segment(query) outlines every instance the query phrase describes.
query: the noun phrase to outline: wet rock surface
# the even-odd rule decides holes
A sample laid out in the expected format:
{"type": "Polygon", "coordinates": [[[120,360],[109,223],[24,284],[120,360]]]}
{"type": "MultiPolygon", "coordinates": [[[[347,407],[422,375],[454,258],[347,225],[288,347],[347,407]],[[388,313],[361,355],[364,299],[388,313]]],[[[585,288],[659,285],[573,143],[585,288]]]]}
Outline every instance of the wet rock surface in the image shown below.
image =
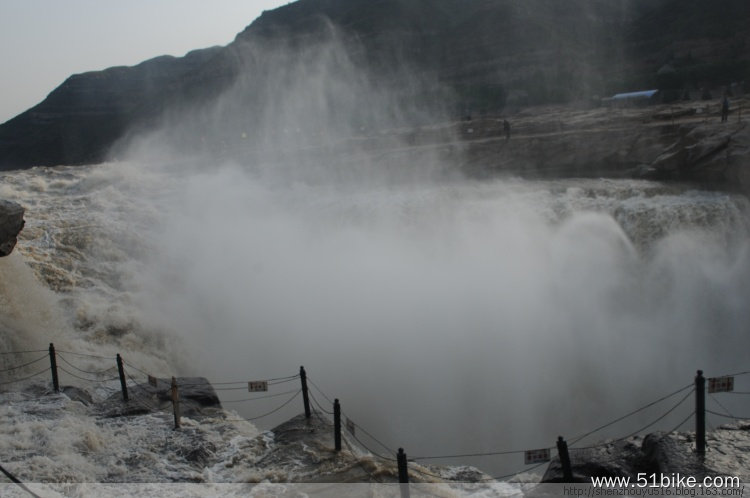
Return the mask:
{"type": "MultiPolygon", "coordinates": [[[[114,393],[99,407],[108,417],[125,416],[147,413],[156,409],[161,410],[172,411],[172,396],[171,379],[156,378],[156,387],[148,383],[143,383],[128,387],[132,400],[123,403],[122,392],[114,393]]],[[[177,379],[180,414],[190,417],[198,417],[202,415],[215,415],[222,410],[220,401],[213,387],[207,379],[200,377],[181,377],[177,379]]]]}
{"type": "MultiPolygon", "coordinates": [[[[386,482],[397,482],[397,472],[393,465],[383,467],[374,459],[361,459],[349,450],[338,453],[334,451],[333,428],[327,421],[318,416],[307,419],[303,415],[299,415],[267,432],[266,436],[272,439],[272,449],[256,462],[258,468],[293,468],[296,482],[375,482],[375,476],[386,482]]],[[[272,475],[265,474],[263,478],[274,480],[272,475]]]]}
{"type": "MultiPolygon", "coordinates": [[[[649,468],[650,464],[641,450],[641,441],[637,438],[631,438],[595,447],[580,449],[570,449],[569,454],[575,482],[590,482],[590,476],[615,477],[624,477],[635,475],[639,472],[645,472],[641,469],[649,468]]],[[[555,458],[548,467],[543,477],[542,482],[554,483],[565,482],[563,471],[559,458],[555,458]]]]}
{"type": "MultiPolygon", "coordinates": [[[[695,438],[692,432],[678,432],[672,433],[656,432],[649,434],[643,438],[633,437],[580,450],[570,449],[571,465],[575,482],[590,483],[592,477],[629,477],[635,481],[639,473],[650,476],[653,474],[693,476],[699,481],[708,476],[737,476],[743,483],[750,478],[750,422],[739,422],[735,424],[723,425],[713,431],[707,433],[707,451],[704,459],[695,454],[695,438]]],[[[542,482],[551,483],[565,482],[559,458],[555,456],[542,478],[542,482]]]]}
{"type": "MultiPolygon", "coordinates": [[[[268,431],[260,432],[236,413],[224,410],[218,402],[212,387],[204,378],[178,378],[182,411],[181,426],[175,430],[171,399],[171,379],[159,379],[156,387],[149,384],[129,384],[129,401],[124,400],[117,381],[91,390],[65,384],[57,394],[47,385],[30,385],[23,392],[0,392],[0,439],[17,439],[19,434],[35,434],[33,440],[15,448],[12,459],[2,462],[24,482],[162,483],[167,482],[196,483],[397,483],[398,479],[395,457],[384,459],[372,454],[344,432],[342,452],[335,452],[333,423],[316,411],[310,419],[298,415],[268,431]]],[[[408,464],[412,483],[482,482],[492,478],[471,467],[422,466],[412,462],[408,464]]]]}
{"type": "MultiPolygon", "coordinates": [[[[314,413],[310,419],[306,419],[304,415],[299,415],[265,433],[270,450],[255,463],[259,468],[273,469],[284,468],[293,469],[293,481],[308,483],[398,483],[398,472],[394,454],[392,459],[386,460],[370,453],[359,445],[344,433],[341,452],[335,452],[333,424],[318,413],[314,413]]],[[[491,480],[490,476],[473,467],[423,466],[411,461],[408,466],[410,483],[479,482],[491,480]]],[[[277,477],[268,471],[257,476],[262,480],[268,479],[272,481],[277,477]]]]}
{"type": "MultiPolygon", "coordinates": [[[[226,411],[212,401],[210,385],[203,378],[181,378],[185,407],[193,416],[183,415],[182,426],[175,431],[165,378],[146,397],[146,385],[131,385],[132,399],[125,403],[115,384],[90,391],[77,387],[63,386],[60,393],[54,393],[45,385],[29,386],[25,391],[0,393],[0,438],[25,442],[16,446],[11,459],[4,463],[21,479],[30,482],[133,482],[350,483],[394,483],[399,480],[395,459],[386,453],[379,456],[371,453],[344,431],[342,452],[335,452],[333,424],[322,413],[314,412],[309,420],[300,414],[268,431],[260,432],[236,414],[226,411]]],[[[589,482],[591,477],[628,477],[635,479],[639,473],[696,476],[734,476],[744,482],[750,480],[750,421],[740,421],[708,432],[706,458],[700,459],[694,454],[694,436],[691,432],[663,433],[593,444],[589,447],[570,450],[574,481],[589,482]]],[[[409,461],[409,478],[411,483],[476,483],[480,486],[493,481],[491,477],[472,467],[425,465],[409,461]]],[[[559,460],[554,459],[541,480],[546,483],[564,482],[559,460]]]]}
{"type": "Polygon", "coordinates": [[[0,200],[0,257],[7,256],[12,252],[17,242],[17,237],[23,228],[25,223],[24,218],[24,208],[18,204],[10,201],[0,200]]]}

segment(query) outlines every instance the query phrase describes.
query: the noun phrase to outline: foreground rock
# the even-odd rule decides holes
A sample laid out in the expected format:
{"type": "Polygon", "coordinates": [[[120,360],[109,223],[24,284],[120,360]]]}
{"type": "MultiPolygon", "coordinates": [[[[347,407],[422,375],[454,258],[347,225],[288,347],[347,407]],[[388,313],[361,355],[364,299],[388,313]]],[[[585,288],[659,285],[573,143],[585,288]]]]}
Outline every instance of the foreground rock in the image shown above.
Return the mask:
{"type": "MultiPolygon", "coordinates": [[[[398,471],[395,460],[395,455],[391,455],[392,459],[385,460],[386,455],[374,456],[345,434],[341,452],[335,452],[333,425],[319,414],[315,412],[310,420],[305,419],[304,415],[299,415],[269,431],[266,435],[271,450],[256,462],[259,469],[257,479],[264,480],[286,482],[321,483],[398,483],[398,471]],[[273,473],[279,469],[288,469],[288,473],[281,479],[273,473]]],[[[410,483],[484,482],[493,480],[490,476],[472,467],[423,466],[411,461],[408,466],[410,483]]]]}
{"type": "MultiPolygon", "coordinates": [[[[570,449],[570,455],[574,481],[584,483],[590,483],[592,477],[630,477],[634,482],[640,472],[647,475],[655,474],[693,476],[700,481],[706,476],[726,476],[739,477],[742,482],[750,481],[750,422],[740,422],[736,424],[723,425],[707,434],[707,451],[704,459],[700,459],[694,451],[695,444],[694,433],[652,433],[643,438],[633,437],[580,450],[570,449]]],[[[548,483],[564,482],[562,467],[558,458],[554,458],[541,480],[548,483]]]]}
{"type": "Polygon", "coordinates": [[[0,257],[7,256],[11,253],[17,242],[17,236],[23,228],[25,223],[23,216],[25,211],[23,207],[13,202],[0,200],[0,257]]]}
{"type": "MultiPolygon", "coordinates": [[[[98,406],[100,413],[108,417],[113,417],[148,413],[156,410],[168,412],[172,411],[171,380],[164,378],[157,378],[155,386],[145,383],[129,387],[130,396],[133,398],[133,402],[123,403],[121,392],[114,393],[98,406]]],[[[181,377],[176,379],[179,387],[180,413],[188,417],[215,416],[221,412],[222,408],[220,401],[213,387],[207,379],[200,377],[181,377]]]]}
{"type": "MultiPolygon", "coordinates": [[[[343,451],[335,452],[332,422],[316,411],[309,420],[300,414],[268,431],[260,431],[237,413],[222,409],[212,385],[202,378],[178,378],[182,425],[175,431],[168,379],[160,378],[155,385],[129,382],[129,401],[123,401],[118,380],[106,381],[87,388],[64,385],[57,394],[45,384],[34,384],[19,392],[0,392],[0,446],[6,449],[2,465],[22,481],[36,483],[232,483],[394,483],[399,480],[395,459],[378,457],[358,445],[355,439],[344,433],[343,451]]],[[[410,480],[415,483],[442,483],[454,481],[483,481],[492,478],[471,467],[423,466],[410,462],[410,480]]],[[[116,493],[111,496],[143,496],[143,487],[116,493]]],[[[215,495],[217,491],[198,487],[187,489],[198,496],[215,495]]]]}

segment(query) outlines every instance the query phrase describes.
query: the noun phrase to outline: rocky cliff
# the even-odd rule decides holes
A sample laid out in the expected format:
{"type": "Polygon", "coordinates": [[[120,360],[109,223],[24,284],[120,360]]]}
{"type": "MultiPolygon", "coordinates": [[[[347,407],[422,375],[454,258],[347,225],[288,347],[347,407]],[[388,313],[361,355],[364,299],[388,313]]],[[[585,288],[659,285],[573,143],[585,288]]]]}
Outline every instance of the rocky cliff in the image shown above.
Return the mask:
{"type": "Polygon", "coordinates": [[[189,102],[193,105],[216,97],[232,80],[235,70],[228,60],[225,49],[213,48],[192,52],[181,58],[165,56],[155,58],[133,67],[114,67],[101,71],[73,75],[51,93],[43,102],[0,126],[0,169],[10,169],[36,165],[89,164],[103,161],[114,143],[128,133],[153,125],[168,109],[177,107],[189,102]]]}
{"type": "MultiPolygon", "coordinates": [[[[508,104],[519,106],[576,100],[658,85],[681,88],[723,85],[750,77],[747,22],[750,18],[750,4],[743,0],[725,0],[719,10],[707,1],[577,0],[563,3],[551,0],[378,0],[301,0],[263,14],[228,46],[195,51],[181,58],[158,57],[133,67],[119,67],[71,76],[41,103],[0,126],[0,170],[42,165],[96,163],[106,158],[112,146],[132,134],[158,126],[168,115],[173,117],[188,109],[204,109],[241,79],[244,96],[252,96],[257,89],[273,83],[268,76],[280,61],[263,57],[269,47],[301,48],[334,28],[352,60],[366,76],[402,78],[406,72],[415,78],[391,85],[402,94],[393,100],[395,104],[418,101],[419,106],[439,105],[457,112],[500,111],[508,104]],[[673,68],[667,81],[660,81],[656,72],[669,62],[673,68]],[[429,80],[429,89],[420,84],[429,80]]],[[[205,120],[197,128],[205,131],[218,122],[241,122],[253,126],[250,116],[263,114],[263,99],[242,98],[229,105],[213,107],[211,112],[193,112],[205,120]]]]}

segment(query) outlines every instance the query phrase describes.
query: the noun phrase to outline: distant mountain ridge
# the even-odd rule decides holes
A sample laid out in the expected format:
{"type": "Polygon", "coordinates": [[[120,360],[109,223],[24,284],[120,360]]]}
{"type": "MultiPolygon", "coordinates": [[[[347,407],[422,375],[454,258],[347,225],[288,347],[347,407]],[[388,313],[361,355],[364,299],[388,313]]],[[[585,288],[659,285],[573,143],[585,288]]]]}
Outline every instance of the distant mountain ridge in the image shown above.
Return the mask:
{"type": "MultiPolygon", "coordinates": [[[[355,63],[372,74],[381,76],[405,67],[451,92],[433,96],[419,88],[404,88],[403,100],[441,100],[457,112],[501,111],[508,103],[517,106],[588,99],[621,91],[649,88],[665,83],[657,78],[657,71],[666,65],[675,69],[668,84],[686,88],[715,87],[750,78],[750,3],[745,0],[724,0],[718,4],[705,0],[386,0],[301,0],[262,14],[227,46],[193,51],[181,58],[160,56],[132,67],[118,67],[71,76],[41,103],[0,126],[0,170],[43,165],[97,163],[107,158],[112,146],[127,135],[157,126],[163,116],[210,104],[243,78],[249,94],[262,85],[269,68],[259,55],[265,47],[305,45],[333,26],[339,31],[355,63]]],[[[261,103],[248,101],[233,107],[245,106],[254,112],[261,103]]]]}

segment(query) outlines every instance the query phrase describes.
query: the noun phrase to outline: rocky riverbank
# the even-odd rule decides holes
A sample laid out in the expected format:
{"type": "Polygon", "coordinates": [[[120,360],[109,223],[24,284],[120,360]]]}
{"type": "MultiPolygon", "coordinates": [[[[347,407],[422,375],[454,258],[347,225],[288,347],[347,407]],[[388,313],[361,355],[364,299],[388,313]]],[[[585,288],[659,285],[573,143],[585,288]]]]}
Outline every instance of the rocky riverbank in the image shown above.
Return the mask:
{"type": "MultiPolygon", "coordinates": [[[[635,481],[639,473],[650,475],[654,473],[669,476],[675,475],[694,476],[699,482],[708,476],[726,476],[739,477],[742,483],[750,480],[750,455],[746,454],[750,443],[750,424],[746,420],[724,425],[707,433],[707,453],[702,460],[695,452],[695,432],[654,432],[643,437],[637,436],[592,445],[580,450],[570,450],[571,466],[575,482],[590,483],[592,477],[628,477],[635,481]]],[[[559,458],[555,457],[544,474],[542,482],[564,482],[562,467],[559,458]]]]}
{"type": "Polygon", "coordinates": [[[501,119],[494,117],[474,119],[456,124],[459,135],[466,145],[465,169],[472,175],[508,174],[526,176],[565,177],[631,177],[699,182],[706,184],[717,184],[746,191],[750,190],[750,128],[741,110],[750,110],[750,100],[746,97],[734,100],[734,110],[726,124],[720,121],[718,102],[693,101],[643,107],[577,109],[573,107],[544,107],[528,108],[506,117],[511,125],[511,137],[506,139],[501,119]]]}
{"type": "MultiPolygon", "coordinates": [[[[178,378],[181,418],[181,427],[175,430],[169,379],[158,379],[156,387],[146,383],[129,383],[129,401],[123,401],[117,381],[102,382],[94,389],[61,385],[59,394],[40,384],[31,385],[19,391],[0,393],[0,447],[5,446],[3,465],[21,481],[53,483],[71,482],[126,483],[261,483],[396,483],[399,477],[395,461],[383,460],[360,446],[355,439],[345,434],[342,452],[334,451],[333,424],[321,413],[315,411],[310,419],[298,415],[270,430],[261,431],[236,413],[222,408],[212,385],[202,378],[178,378]]],[[[411,482],[478,482],[492,478],[472,467],[423,466],[414,464],[411,482]]]]}
{"type": "MultiPolygon", "coordinates": [[[[146,383],[129,385],[130,399],[123,402],[117,383],[103,384],[93,390],[63,385],[58,394],[39,384],[14,392],[1,393],[0,444],[13,446],[12,457],[3,461],[8,470],[24,482],[67,483],[94,482],[107,483],[398,483],[398,472],[392,454],[384,457],[370,453],[345,431],[342,452],[334,451],[333,426],[323,413],[313,412],[311,419],[298,415],[268,431],[259,431],[237,414],[223,409],[211,384],[201,378],[180,378],[181,428],[174,430],[169,382],[161,378],[154,387],[146,383]]],[[[702,461],[693,452],[694,434],[687,432],[655,433],[591,445],[583,449],[570,451],[574,481],[589,483],[591,477],[635,477],[640,473],[653,473],[691,475],[701,479],[706,476],[737,476],[742,482],[750,480],[750,463],[746,449],[750,443],[750,423],[738,422],[707,433],[708,452],[702,461]]],[[[470,466],[422,465],[408,462],[409,478],[411,483],[472,483],[489,487],[496,481],[490,476],[470,466]]],[[[542,484],[564,482],[560,461],[555,457],[541,479],[542,484]]],[[[525,474],[524,481],[530,482],[531,476],[525,474]]]]}
{"type": "MultiPolygon", "coordinates": [[[[750,192],[750,129],[746,115],[750,112],[750,97],[733,99],[733,109],[727,122],[721,122],[719,102],[689,101],[667,104],[620,108],[576,105],[527,107],[505,115],[492,115],[467,118],[461,121],[438,123],[417,128],[375,132],[354,137],[322,152],[330,155],[334,149],[337,157],[345,157],[355,151],[383,164],[384,168],[396,168],[428,162],[438,158],[448,170],[457,167],[470,176],[482,178],[500,175],[534,178],[633,178],[697,183],[706,186],[750,192]],[[506,119],[511,127],[509,136],[503,126],[506,119]]],[[[317,150],[308,150],[306,154],[315,155],[317,150]]],[[[360,157],[351,157],[349,161],[359,161],[360,157]]]]}

